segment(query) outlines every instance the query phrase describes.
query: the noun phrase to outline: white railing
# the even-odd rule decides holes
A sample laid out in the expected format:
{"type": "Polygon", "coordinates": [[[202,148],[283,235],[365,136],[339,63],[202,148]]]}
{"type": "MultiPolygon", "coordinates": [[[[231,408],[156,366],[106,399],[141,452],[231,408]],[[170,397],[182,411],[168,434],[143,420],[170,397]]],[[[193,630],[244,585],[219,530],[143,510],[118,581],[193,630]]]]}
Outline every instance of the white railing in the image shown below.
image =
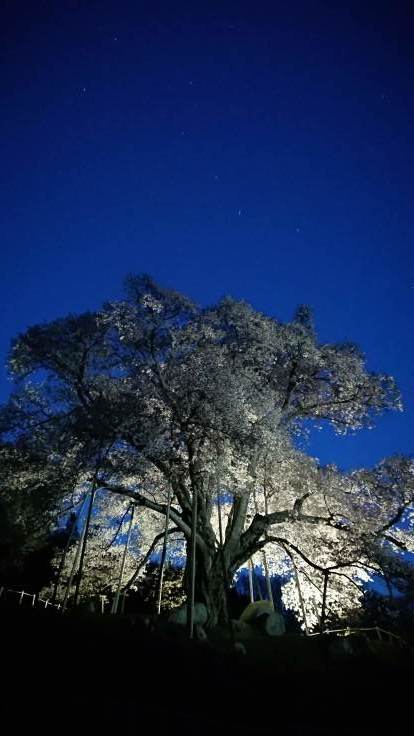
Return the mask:
{"type": "Polygon", "coordinates": [[[308,634],[309,637],[316,636],[322,636],[326,634],[337,634],[341,636],[348,636],[355,633],[364,632],[375,632],[379,640],[387,639],[390,641],[396,641],[402,646],[406,645],[405,640],[401,637],[392,632],[385,630],[377,626],[375,627],[366,627],[354,628],[348,627],[340,629],[326,629],[321,632],[317,632],[308,634]]]}
{"type": "Polygon", "coordinates": [[[33,607],[37,604],[43,604],[45,609],[49,607],[55,608],[59,610],[61,607],[60,603],[56,604],[51,602],[50,599],[44,599],[40,598],[37,594],[28,593],[23,590],[17,590],[5,588],[4,586],[0,586],[0,601],[5,600],[9,593],[14,594],[18,597],[18,605],[22,605],[25,596],[32,599],[31,602],[31,606],[33,607]]]}
{"type": "MultiPolygon", "coordinates": [[[[64,613],[66,609],[61,603],[54,603],[49,599],[42,599],[39,595],[26,592],[22,590],[9,589],[3,586],[0,586],[0,603],[5,600],[8,593],[15,594],[18,598],[18,605],[22,605],[25,597],[31,598],[31,607],[33,607],[37,604],[43,604],[44,608],[54,608],[64,613]]],[[[109,603],[108,597],[102,594],[98,596],[100,605],[100,611],[102,615],[105,614],[105,608],[109,603]]]]}
{"type": "MultiPolygon", "coordinates": [[[[387,639],[390,641],[394,641],[401,646],[406,646],[407,642],[400,636],[392,632],[385,630],[377,626],[375,627],[364,627],[354,628],[348,627],[340,629],[326,629],[321,632],[316,632],[307,634],[308,638],[318,636],[322,636],[328,634],[337,634],[341,636],[349,636],[352,634],[362,632],[375,632],[379,640],[387,639]]],[[[19,598],[19,605],[22,605],[25,596],[32,599],[31,606],[34,607],[37,603],[44,604],[45,609],[49,607],[64,611],[60,603],[55,604],[48,599],[42,599],[36,594],[10,589],[0,586],[0,601],[5,600],[8,593],[16,594],[19,598]]],[[[107,596],[100,594],[101,609],[101,613],[104,614],[104,609],[107,602],[107,596]]]]}

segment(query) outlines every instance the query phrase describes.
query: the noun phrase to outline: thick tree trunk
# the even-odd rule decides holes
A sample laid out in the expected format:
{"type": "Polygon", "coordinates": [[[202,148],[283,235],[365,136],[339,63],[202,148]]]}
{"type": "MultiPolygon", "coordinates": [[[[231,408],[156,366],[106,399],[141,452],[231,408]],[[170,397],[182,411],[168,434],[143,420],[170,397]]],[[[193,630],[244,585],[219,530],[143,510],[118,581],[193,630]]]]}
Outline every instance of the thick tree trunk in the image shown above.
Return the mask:
{"type": "MultiPolygon", "coordinates": [[[[204,603],[208,611],[208,620],[207,627],[211,628],[226,621],[226,589],[225,582],[223,578],[223,566],[220,554],[216,549],[211,556],[197,549],[196,564],[195,587],[195,603],[204,603]]],[[[191,594],[191,556],[190,553],[187,557],[184,579],[184,583],[187,596],[191,594]]]]}
{"type": "MultiPolygon", "coordinates": [[[[187,538],[186,561],[184,584],[188,602],[190,603],[192,590],[194,589],[194,603],[204,603],[208,612],[208,628],[228,622],[227,594],[236,571],[255,551],[253,541],[248,545],[240,543],[244,527],[248,501],[248,497],[242,497],[235,500],[231,517],[224,532],[220,515],[220,506],[218,506],[220,535],[219,544],[210,522],[211,510],[206,502],[206,495],[201,487],[198,491],[198,512],[196,522],[198,541],[194,546],[194,533],[187,538]],[[192,576],[193,567],[192,561],[195,549],[195,582],[192,576]]],[[[188,528],[194,529],[194,519],[190,517],[189,510],[182,517],[188,528]]],[[[197,488],[197,479],[193,478],[193,488],[197,488]]],[[[257,534],[258,540],[262,534],[261,529],[257,534]]]]}

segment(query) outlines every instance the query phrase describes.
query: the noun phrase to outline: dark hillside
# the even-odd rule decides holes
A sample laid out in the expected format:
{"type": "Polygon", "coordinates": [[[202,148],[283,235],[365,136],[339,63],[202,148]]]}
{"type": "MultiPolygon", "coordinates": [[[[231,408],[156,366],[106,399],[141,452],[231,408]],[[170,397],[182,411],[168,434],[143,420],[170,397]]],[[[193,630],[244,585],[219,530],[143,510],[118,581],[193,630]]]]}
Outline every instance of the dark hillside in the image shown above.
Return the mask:
{"type": "Polygon", "coordinates": [[[214,644],[189,643],[182,633],[165,625],[155,632],[148,631],[142,619],[119,618],[71,615],[61,616],[54,611],[35,611],[3,607],[1,611],[3,638],[2,674],[5,682],[3,716],[37,730],[56,733],[89,729],[116,728],[117,733],[143,733],[144,722],[151,725],[151,733],[208,734],[213,733],[356,734],[393,733],[405,722],[406,694],[412,686],[414,669],[408,649],[399,649],[380,641],[375,652],[358,651],[351,657],[332,655],[325,640],[288,636],[277,639],[259,639],[248,647],[248,656],[232,654],[222,632],[214,637],[214,644]]]}

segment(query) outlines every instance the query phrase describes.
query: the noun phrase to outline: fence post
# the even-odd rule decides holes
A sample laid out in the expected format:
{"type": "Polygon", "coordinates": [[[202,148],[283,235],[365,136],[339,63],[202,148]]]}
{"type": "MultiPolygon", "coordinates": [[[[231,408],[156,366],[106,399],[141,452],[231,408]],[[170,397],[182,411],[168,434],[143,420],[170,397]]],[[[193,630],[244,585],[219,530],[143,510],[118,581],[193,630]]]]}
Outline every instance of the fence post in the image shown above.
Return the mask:
{"type": "Polygon", "coordinates": [[[22,591],[20,596],[19,605],[21,605],[23,601],[24,593],[25,595],[24,591],[22,591]]]}

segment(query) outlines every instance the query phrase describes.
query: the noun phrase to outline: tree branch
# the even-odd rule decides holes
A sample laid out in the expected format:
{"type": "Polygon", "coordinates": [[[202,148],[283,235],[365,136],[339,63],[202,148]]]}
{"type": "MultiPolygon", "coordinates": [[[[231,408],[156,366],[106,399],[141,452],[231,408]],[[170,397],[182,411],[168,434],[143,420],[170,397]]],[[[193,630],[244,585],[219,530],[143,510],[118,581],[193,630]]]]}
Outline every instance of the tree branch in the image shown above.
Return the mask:
{"type": "MultiPolygon", "coordinates": [[[[144,507],[166,516],[167,512],[167,505],[157,503],[148,499],[138,492],[119,486],[110,485],[103,480],[99,481],[99,485],[114,493],[128,497],[134,501],[136,505],[144,507]]],[[[182,518],[180,513],[171,507],[170,510],[170,516],[172,520],[188,539],[191,537],[191,528],[182,518]]],[[[200,535],[197,533],[197,543],[205,552],[207,549],[206,544],[200,535]]]]}
{"type": "Polygon", "coordinates": [[[136,570],[130,579],[123,588],[124,593],[130,588],[135,581],[139,574],[139,573],[149,560],[157,545],[166,535],[174,533],[181,530],[177,528],[172,528],[164,532],[162,532],[155,537],[149,548],[147,552],[139,564],[136,570]]]}

